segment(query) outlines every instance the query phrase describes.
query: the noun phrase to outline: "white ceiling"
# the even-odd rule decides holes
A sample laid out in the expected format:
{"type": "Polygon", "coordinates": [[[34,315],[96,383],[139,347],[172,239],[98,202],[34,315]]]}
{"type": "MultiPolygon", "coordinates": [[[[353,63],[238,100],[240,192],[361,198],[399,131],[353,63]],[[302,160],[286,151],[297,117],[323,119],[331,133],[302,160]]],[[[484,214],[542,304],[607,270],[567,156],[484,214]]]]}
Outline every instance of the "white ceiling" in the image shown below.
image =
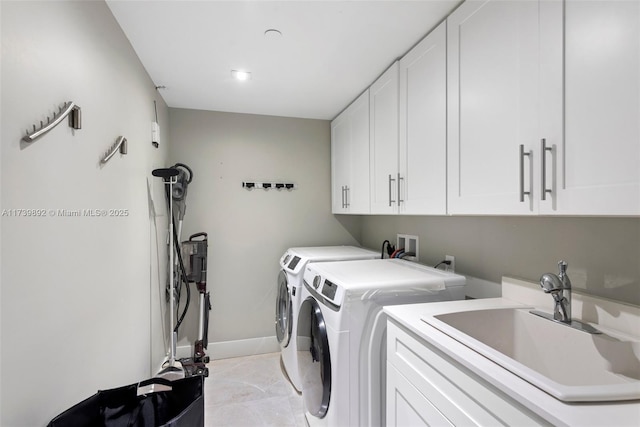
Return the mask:
{"type": "Polygon", "coordinates": [[[379,76],[393,61],[404,54],[458,5],[462,0],[368,1],[261,1],[107,0],[108,5],[156,85],[167,87],[159,90],[169,107],[321,119],[332,119],[379,76]],[[246,70],[252,72],[252,80],[243,82],[232,80],[232,69],[246,70]],[[264,37],[267,29],[278,29],[283,35],[278,38],[264,37]]]}

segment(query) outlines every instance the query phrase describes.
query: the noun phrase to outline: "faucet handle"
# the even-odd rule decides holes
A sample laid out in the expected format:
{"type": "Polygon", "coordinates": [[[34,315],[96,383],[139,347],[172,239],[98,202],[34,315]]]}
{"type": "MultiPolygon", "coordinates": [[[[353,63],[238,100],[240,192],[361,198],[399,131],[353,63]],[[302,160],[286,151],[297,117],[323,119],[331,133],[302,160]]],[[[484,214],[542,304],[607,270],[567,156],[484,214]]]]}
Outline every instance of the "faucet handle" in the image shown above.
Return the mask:
{"type": "Polygon", "coordinates": [[[558,263],[559,272],[563,275],[566,274],[568,264],[566,261],[562,260],[561,259],[558,263]]]}
{"type": "Polygon", "coordinates": [[[550,273],[546,273],[541,276],[540,280],[540,284],[542,288],[545,293],[550,293],[554,295],[554,299],[556,299],[556,294],[558,294],[563,288],[562,282],[560,280],[555,274],[550,273]]]}

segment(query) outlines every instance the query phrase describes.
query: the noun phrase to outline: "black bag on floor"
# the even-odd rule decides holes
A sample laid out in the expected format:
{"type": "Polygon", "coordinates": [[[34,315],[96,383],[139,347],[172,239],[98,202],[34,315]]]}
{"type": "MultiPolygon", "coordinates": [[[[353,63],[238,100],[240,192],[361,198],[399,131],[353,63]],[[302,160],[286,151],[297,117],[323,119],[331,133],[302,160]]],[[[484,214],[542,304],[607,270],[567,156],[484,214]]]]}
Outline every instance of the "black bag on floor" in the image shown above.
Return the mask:
{"type": "Polygon", "coordinates": [[[204,398],[203,383],[204,379],[201,375],[170,381],[160,378],[153,378],[140,383],[109,390],[101,391],[72,407],[56,417],[49,423],[48,427],[200,427],[204,426],[204,398]],[[138,389],[154,384],[171,387],[169,391],[157,391],[144,395],[138,396],[138,389]]]}

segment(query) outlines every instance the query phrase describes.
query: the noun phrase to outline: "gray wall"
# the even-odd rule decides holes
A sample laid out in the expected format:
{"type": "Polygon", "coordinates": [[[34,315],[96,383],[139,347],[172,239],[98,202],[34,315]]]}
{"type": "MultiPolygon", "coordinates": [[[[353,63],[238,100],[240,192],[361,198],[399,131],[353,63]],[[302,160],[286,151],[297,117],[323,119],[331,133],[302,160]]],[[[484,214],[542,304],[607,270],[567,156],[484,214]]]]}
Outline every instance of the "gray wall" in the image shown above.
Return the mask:
{"type": "Polygon", "coordinates": [[[564,259],[569,263],[569,275],[575,287],[589,293],[633,304],[640,305],[640,218],[479,217],[364,216],[362,222],[363,246],[379,248],[385,238],[395,243],[397,233],[419,235],[420,262],[432,265],[442,260],[446,254],[455,256],[457,272],[499,283],[503,275],[519,277],[535,281],[545,272],[557,272],[557,260],[564,259]]]}
{"type": "MultiPolygon", "coordinates": [[[[170,109],[171,161],[189,164],[194,170],[195,178],[189,189],[183,237],[202,231],[209,233],[208,284],[212,294],[213,306],[210,322],[210,343],[274,336],[274,314],[279,258],[288,247],[343,244],[357,244],[359,237],[359,218],[337,218],[331,214],[330,191],[330,123],[325,121],[178,109],[170,109]],[[299,186],[293,191],[261,190],[242,189],[242,181],[291,181],[299,186]]],[[[185,334],[195,334],[195,316],[191,316],[184,329],[185,334]]],[[[186,343],[183,335],[180,344],[186,343]]]]}
{"type": "MultiPolygon", "coordinates": [[[[150,376],[152,361],[162,356],[163,348],[154,356],[149,337],[160,324],[160,319],[151,320],[151,292],[165,274],[157,259],[164,259],[164,252],[156,254],[155,222],[164,229],[162,216],[156,222],[150,201],[162,196],[149,171],[166,162],[168,110],[104,2],[75,1],[1,2],[2,61],[1,66],[1,201],[3,209],[45,209],[46,217],[2,216],[1,223],[2,242],[1,301],[1,426],[44,426],[53,416],[99,390],[127,384],[150,376]],[[54,113],[59,105],[70,99],[82,107],[82,130],[73,131],[65,122],[29,146],[20,142],[26,128],[54,113]],[[127,217],[59,217],[47,212],[60,209],[128,209],[127,217]],[[117,155],[102,168],[99,159],[120,134],[129,139],[128,155],[117,155]],[[150,126],[154,116],[153,103],[156,99],[165,140],[158,150],[150,144],[150,126]]],[[[165,205],[161,198],[160,213],[165,205]]]]}

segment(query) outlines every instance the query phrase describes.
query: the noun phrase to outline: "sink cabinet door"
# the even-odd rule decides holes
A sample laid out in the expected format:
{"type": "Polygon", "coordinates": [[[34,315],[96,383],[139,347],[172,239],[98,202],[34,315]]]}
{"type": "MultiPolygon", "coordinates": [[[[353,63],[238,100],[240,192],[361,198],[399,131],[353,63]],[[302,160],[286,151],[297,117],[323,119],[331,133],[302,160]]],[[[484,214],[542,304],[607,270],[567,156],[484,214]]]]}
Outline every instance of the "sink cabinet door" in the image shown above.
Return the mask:
{"type": "Polygon", "coordinates": [[[393,321],[387,320],[387,364],[386,420],[388,426],[430,425],[479,426],[537,426],[550,424],[496,388],[492,386],[427,342],[416,337],[393,321]]]}
{"type": "Polygon", "coordinates": [[[387,407],[386,411],[387,417],[386,424],[389,426],[405,426],[409,427],[434,426],[454,426],[416,387],[391,364],[388,364],[387,369],[388,374],[387,389],[387,407]]]}
{"type": "MultiPolygon", "coordinates": [[[[539,85],[539,6],[537,1],[466,1],[447,18],[448,104],[448,214],[534,214],[538,211],[535,194],[529,195],[520,203],[520,165],[519,146],[523,144],[526,152],[537,148],[539,139],[538,125],[539,85]]],[[[529,156],[523,162],[525,191],[530,191],[539,169],[534,166],[534,156],[529,156]]]]}
{"type": "Polygon", "coordinates": [[[550,13],[543,16],[542,22],[548,23],[540,34],[553,40],[547,45],[554,47],[542,61],[544,74],[543,93],[542,137],[547,137],[552,150],[546,154],[546,187],[551,191],[540,205],[540,214],[585,215],[640,215],[640,72],[640,1],[584,1],[568,0],[561,4],[544,4],[550,13]]]}

